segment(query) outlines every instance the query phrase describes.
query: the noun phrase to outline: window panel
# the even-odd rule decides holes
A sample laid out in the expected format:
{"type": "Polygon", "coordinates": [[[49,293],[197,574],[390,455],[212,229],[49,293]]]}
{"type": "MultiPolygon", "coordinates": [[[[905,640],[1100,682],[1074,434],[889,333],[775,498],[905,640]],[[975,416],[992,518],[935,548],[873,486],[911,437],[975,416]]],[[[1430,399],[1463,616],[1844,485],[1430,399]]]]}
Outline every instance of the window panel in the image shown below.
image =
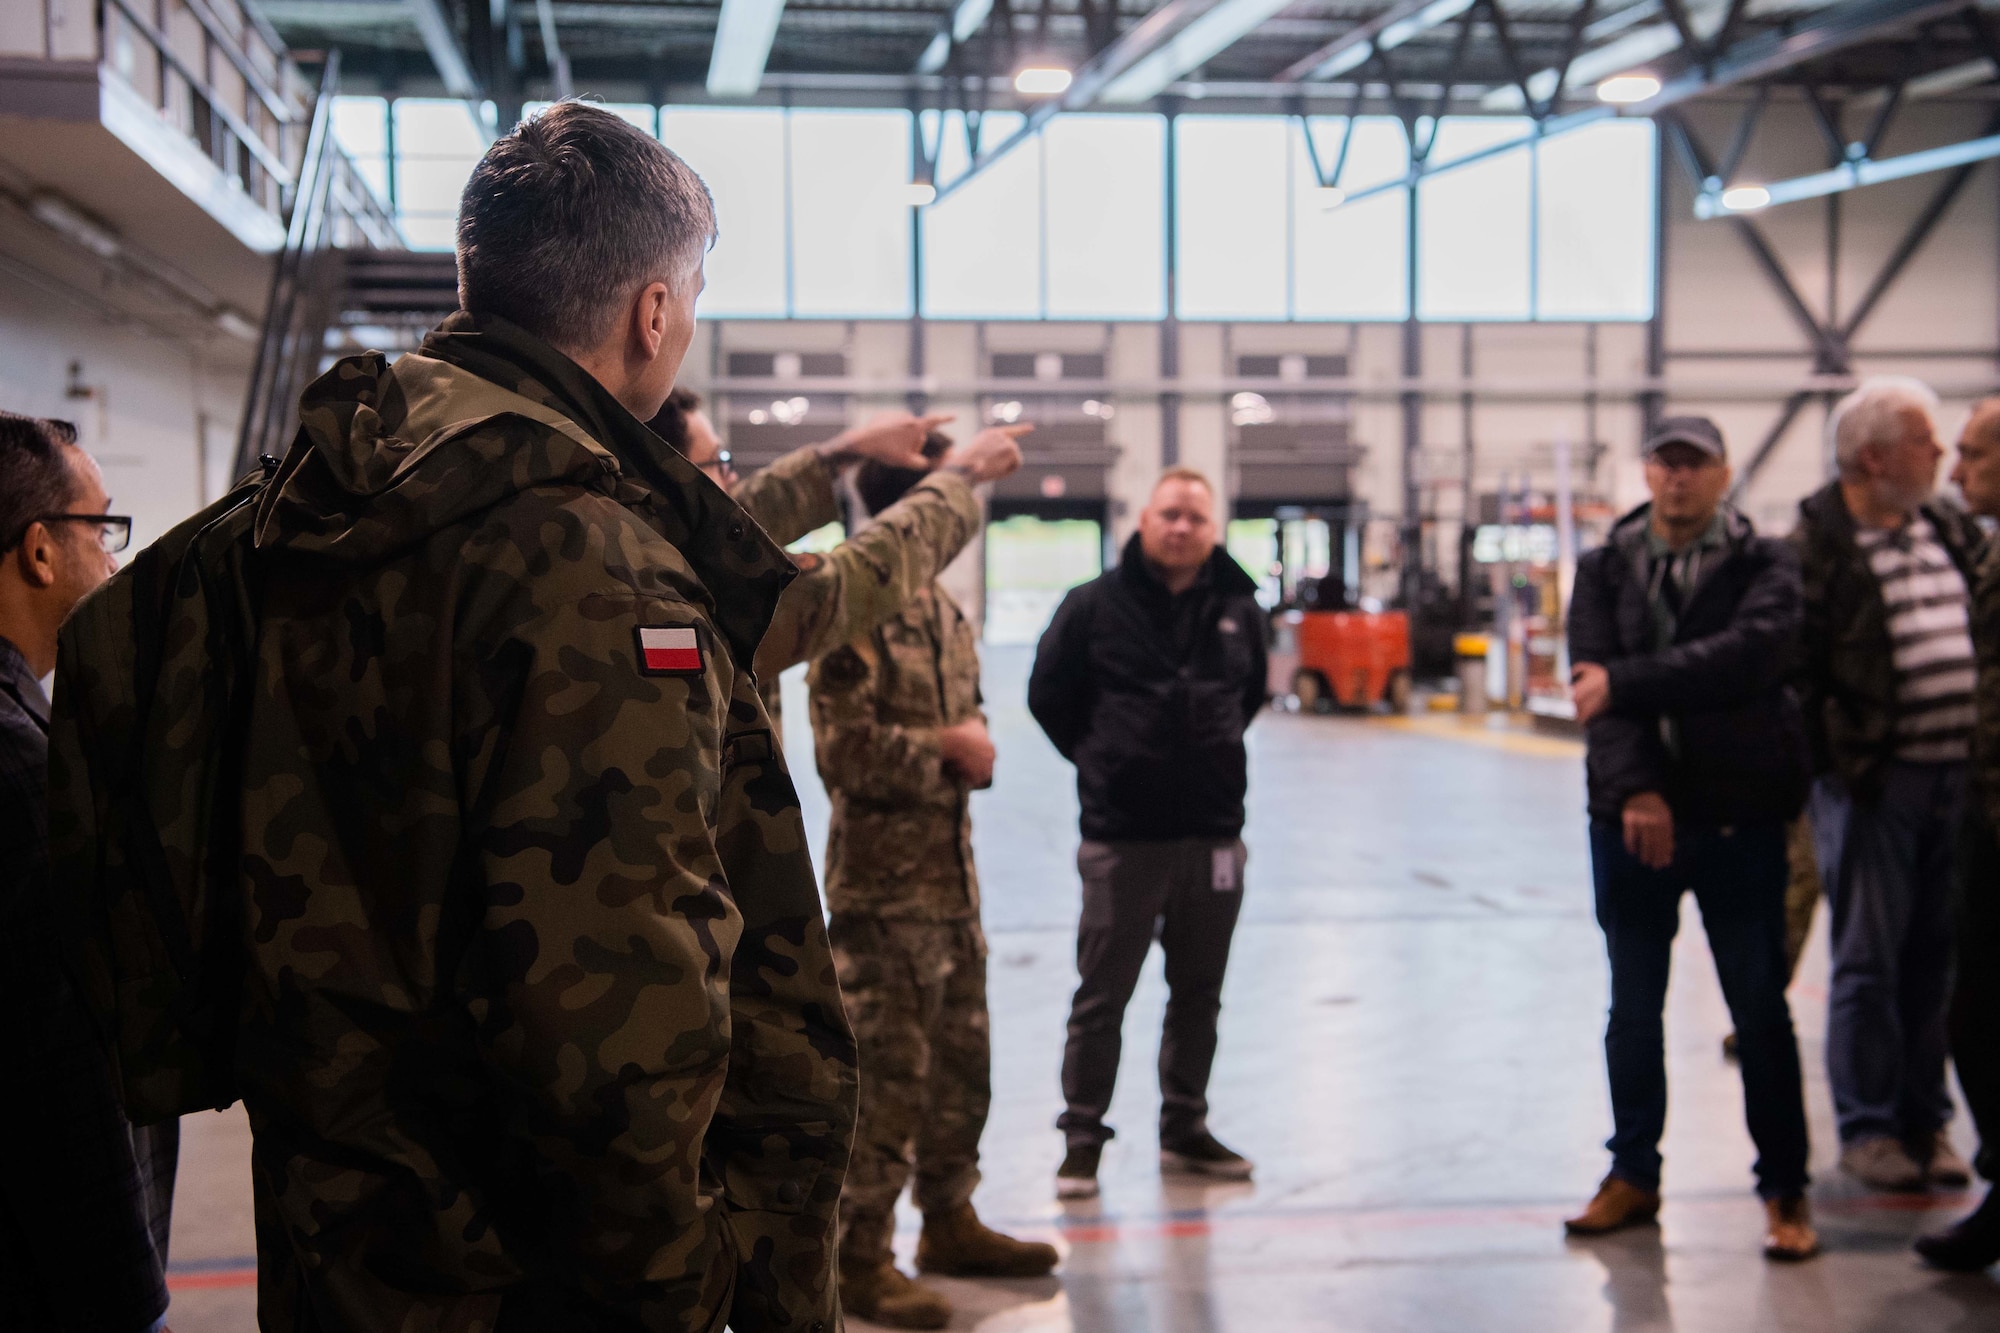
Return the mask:
{"type": "Polygon", "coordinates": [[[394,166],[396,203],[399,223],[412,249],[451,249],[460,199],[469,176],[487,147],[467,103],[456,99],[402,98],[390,104],[394,120],[396,159],[394,166]]]}
{"type": "MultiPolygon", "coordinates": [[[[655,108],[649,104],[594,102],[590,103],[612,113],[650,135],[655,132],[655,108]]],[[[551,102],[528,102],[523,104],[522,117],[526,119],[555,104],[551,102]]]]}
{"type": "Polygon", "coordinates": [[[1284,319],[1288,313],[1289,121],[1284,117],[1184,116],[1176,119],[1177,302],[1181,319],[1284,319]]]}
{"type": "MultiPolygon", "coordinates": [[[[1041,314],[1042,219],[1041,146],[1039,137],[1012,149],[963,188],[922,211],[924,307],[927,316],[937,318],[1038,318],[1041,314]]],[[[936,180],[946,184],[965,170],[970,157],[963,114],[954,112],[944,120],[945,138],[939,149],[936,180]]],[[[1004,141],[1026,120],[1018,113],[989,112],[983,119],[982,144],[989,147],[1004,141]]],[[[935,133],[936,113],[926,112],[926,134],[935,133]]]]}
{"type": "Polygon", "coordinates": [[[1651,120],[1621,119],[1588,126],[1550,138],[1539,145],[1537,239],[1537,318],[1645,320],[1652,315],[1656,137],[1651,120]]]}
{"type": "MultiPolygon", "coordinates": [[[[1292,121],[1294,196],[1293,316],[1298,319],[1402,320],[1408,317],[1408,208],[1406,191],[1394,190],[1329,209],[1315,188],[1318,177],[1308,156],[1304,135],[1292,121]]],[[[1391,117],[1360,117],[1356,122],[1339,183],[1349,193],[1403,177],[1409,168],[1409,144],[1401,123],[1391,117]]],[[[1313,117],[1313,141],[1329,173],[1339,156],[1344,117],[1313,117]]]]}
{"type": "Polygon", "coordinates": [[[706,287],[696,307],[701,317],[783,317],[787,312],[784,112],[776,109],[668,109],[662,119],[662,140],[704,179],[715,201],[718,236],[705,261],[706,287]]]}
{"type": "Polygon", "coordinates": [[[1156,115],[1082,115],[1055,116],[1043,131],[1046,235],[1047,314],[1055,318],[1156,319],[1164,317],[1164,120],[1156,115]]]}
{"type": "Polygon", "coordinates": [[[344,151],[354,158],[385,156],[387,151],[387,101],[382,97],[344,95],[335,97],[332,113],[332,127],[336,140],[344,151]]]}
{"type": "MultiPolygon", "coordinates": [[[[1525,146],[1424,180],[1418,187],[1418,311],[1424,319],[1525,320],[1531,316],[1531,212],[1532,150],[1525,146]]],[[[1526,134],[1531,123],[1521,118],[1446,117],[1439,126],[1432,157],[1445,162],[1526,134]]]]}
{"type": "Polygon", "coordinates": [[[912,313],[911,271],[911,210],[908,194],[911,172],[910,120],[907,111],[798,111],[790,113],[790,175],[792,190],[793,315],[800,317],[906,317],[912,313]]]}

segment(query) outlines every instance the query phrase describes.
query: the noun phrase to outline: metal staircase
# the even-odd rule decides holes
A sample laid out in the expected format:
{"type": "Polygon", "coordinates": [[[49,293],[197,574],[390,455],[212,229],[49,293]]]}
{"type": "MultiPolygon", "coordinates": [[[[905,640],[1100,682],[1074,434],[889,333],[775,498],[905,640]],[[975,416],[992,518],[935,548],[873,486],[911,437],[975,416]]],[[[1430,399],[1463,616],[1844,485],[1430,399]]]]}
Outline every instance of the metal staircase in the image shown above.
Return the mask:
{"type": "MultiPolygon", "coordinates": [[[[340,74],[340,52],[328,53],[295,188],[290,198],[285,244],[276,261],[239,434],[235,471],[241,476],[255,467],[262,456],[282,456],[296,431],[299,393],[320,371],[328,352],[329,332],[346,319],[353,301],[355,275],[375,265],[391,267],[398,261],[420,267],[423,260],[449,257],[416,256],[407,251],[392,217],[336,141],[332,121],[340,74]]],[[[394,283],[380,282],[368,290],[381,294],[393,290],[394,283]]]]}

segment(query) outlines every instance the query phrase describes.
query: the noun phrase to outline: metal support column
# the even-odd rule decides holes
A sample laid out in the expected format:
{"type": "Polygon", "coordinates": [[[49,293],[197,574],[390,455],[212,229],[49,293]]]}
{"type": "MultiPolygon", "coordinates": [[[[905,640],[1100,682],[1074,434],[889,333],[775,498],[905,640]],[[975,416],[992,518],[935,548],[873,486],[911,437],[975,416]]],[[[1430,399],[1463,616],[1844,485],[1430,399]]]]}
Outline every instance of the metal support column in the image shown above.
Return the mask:
{"type": "MultiPolygon", "coordinates": [[[[1176,107],[1169,101],[1163,109],[1166,123],[1164,185],[1165,246],[1164,259],[1165,313],[1159,327],[1159,363],[1161,379],[1168,385],[1176,384],[1180,371],[1180,345],[1177,312],[1177,155],[1175,151],[1176,107]]],[[[1161,461],[1163,469],[1180,463],[1180,412],[1182,395],[1171,387],[1159,394],[1161,461]]]]}
{"type": "Polygon", "coordinates": [[[1414,184],[1408,186],[1406,292],[1408,308],[1402,331],[1402,374],[1409,387],[1401,394],[1402,422],[1401,477],[1402,501],[1400,540],[1399,600],[1405,608],[1414,609],[1420,597],[1423,569],[1421,501],[1418,471],[1423,422],[1423,395],[1413,387],[1422,374],[1422,326],[1418,318],[1418,192],[1414,184]]]}

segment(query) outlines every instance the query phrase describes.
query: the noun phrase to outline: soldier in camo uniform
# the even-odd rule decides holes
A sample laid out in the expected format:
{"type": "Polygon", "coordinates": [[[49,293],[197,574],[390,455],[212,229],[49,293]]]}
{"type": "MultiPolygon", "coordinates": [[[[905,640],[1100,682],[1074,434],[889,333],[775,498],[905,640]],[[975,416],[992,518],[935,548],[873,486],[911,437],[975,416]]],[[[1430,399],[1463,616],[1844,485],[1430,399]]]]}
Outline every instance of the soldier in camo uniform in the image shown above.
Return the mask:
{"type": "MultiPolygon", "coordinates": [[[[832,805],[826,873],[831,939],[862,1066],[861,1103],[854,1154],[841,1205],[841,1282],[847,1310],[882,1323],[911,1328],[943,1328],[952,1309],[941,1293],[911,1281],[893,1265],[894,1207],[914,1168],[914,1196],[925,1219],[916,1262],[922,1271],[955,1275],[1032,1276],[1048,1273],[1058,1258],[1051,1245],[1015,1241],[982,1225],[970,1202],[979,1179],[978,1146],[991,1099],[985,944],[970,835],[969,792],[990,785],[994,754],[980,710],[978,659],[973,629],[948,593],[933,582],[877,628],[818,660],[808,674],[816,756],[832,805]]],[[[871,514],[888,511],[924,474],[867,463],[857,477],[857,491],[871,514]]]]}
{"type": "Polygon", "coordinates": [[[834,1227],[853,1121],[856,1069],[795,794],[749,668],[793,565],[729,497],[647,431],[687,348],[713,210],[700,179],[655,140],[598,108],[564,101],[493,144],[466,187],[458,231],[462,310],[393,366],[376,353],[342,360],[303,396],[301,433],[257,513],[265,593],[242,808],[249,956],[238,1074],[252,1126],[262,1328],[350,1333],[603,1329],[831,1333],[839,1326],[834,1227]]]}
{"type": "Polygon", "coordinates": [[[828,442],[799,448],[744,480],[738,478],[696,394],[678,387],[649,427],[735,497],[775,541],[786,544],[841,518],[836,481],[844,467],[869,460],[922,465],[921,481],[861,530],[827,553],[794,554],[801,575],[787,587],[753,663],[775,722],[779,718],[777,678],[787,668],[815,659],[876,627],[928,586],[978,532],[983,511],[973,486],[1012,474],[1022,463],[1018,437],[1033,429],[1029,423],[991,428],[949,449],[935,470],[922,455],[924,439],[950,416],[889,412],[828,442]]]}

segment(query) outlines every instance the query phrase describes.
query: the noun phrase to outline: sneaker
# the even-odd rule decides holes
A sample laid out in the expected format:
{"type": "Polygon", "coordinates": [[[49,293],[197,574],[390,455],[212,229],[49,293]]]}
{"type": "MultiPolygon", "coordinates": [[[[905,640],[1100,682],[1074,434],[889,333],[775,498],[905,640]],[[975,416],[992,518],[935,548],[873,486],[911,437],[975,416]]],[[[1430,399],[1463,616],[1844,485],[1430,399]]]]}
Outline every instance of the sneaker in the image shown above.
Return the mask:
{"type": "Polygon", "coordinates": [[[1060,1200],[1096,1198],[1100,1192],[1097,1177],[1102,1148],[1099,1144],[1070,1145],[1056,1176],[1056,1196],[1060,1200]]]}
{"type": "Polygon", "coordinates": [[[1962,1188],[1969,1185],[1972,1179],[1972,1168],[1952,1144],[1948,1128],[1940,1126],[1931,1142],[1925,1169],[1930,1183],[1951,1188],[1962,1188]]]}
{"type": "Polygon", "coordinates": [[[1932,1267],[1951,1272],[1980,1272],[2000,1261],[2000,1189],[1990,1191],[1976,1210],[1946,1230],[1919,1238],[1912,1247],[1932,1267]]]}
{"type": "Polygon", "coordinates": [[[1925,1178],[1924,1171],[1897,1140],[1888,1136],[1870,1136],[1843,1146],[1839,1164],[1842,1169],[1873,1189],[1886,1192],[1908,1192],[1922,1190],[1925,1178]]]}
{"type": "Polygon", "coordinates": [[[1163,1144],[1160,1155],[1163,1172],[1201,1175],[1224,1180],[1249,1180],[1253,1172],[1253,1163],[1222,1144],[1209,1133],[1204,1131],[1196,1137],[1171,1145],[1163,1144]]]}
{"type": "Polygon", "coordinates": [[[1607,1175],[1582,1213],[1563,1222],[1566,1232],[1578,1236],[1595,1236],[1654,1221],[1659,1211],[1660,1197],[1657,1190],[1644,1189],[1616,1175],[1607,1175]]]}
{"type": "Polygon", "coordinates": [[[1766,1259],[1782,1262],[1797,1262],[1812,1258],[1819,1252],[1819,1243],[1816,1231],[1812,1223],[1809,1203],[1801,1194],[1792,1197],[1766,1200],[1767,1231],[1763,1252],[1766,1259]]]}

